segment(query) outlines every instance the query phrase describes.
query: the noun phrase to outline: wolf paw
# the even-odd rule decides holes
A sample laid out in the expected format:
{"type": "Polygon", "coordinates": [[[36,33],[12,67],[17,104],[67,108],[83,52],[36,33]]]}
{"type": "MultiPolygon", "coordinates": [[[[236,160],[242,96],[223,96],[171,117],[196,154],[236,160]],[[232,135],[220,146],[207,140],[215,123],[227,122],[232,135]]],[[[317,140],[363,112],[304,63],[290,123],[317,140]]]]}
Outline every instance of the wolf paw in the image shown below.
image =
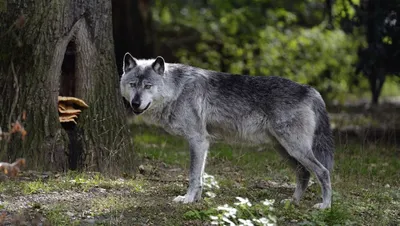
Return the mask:
{"type": "Polygon", "coordinates": [[[314,205],[313,208],[322,209],[330,208],[332,206],[330,204],[322,203],[318,203],[314,205]]]}
{"type": "Polygon", "coordinates": [[[185,198],[185,196],[178,196],[174,198],[173,201],[176,202],[184,202],[185,198]]]}
{"type": "Polygon", "coordinates": [[[173,199],[174,202],[188,203],[192,203],[192,202],[196,201],[194,198],[187,195],[183,196],[178,196],[173,199]]]}

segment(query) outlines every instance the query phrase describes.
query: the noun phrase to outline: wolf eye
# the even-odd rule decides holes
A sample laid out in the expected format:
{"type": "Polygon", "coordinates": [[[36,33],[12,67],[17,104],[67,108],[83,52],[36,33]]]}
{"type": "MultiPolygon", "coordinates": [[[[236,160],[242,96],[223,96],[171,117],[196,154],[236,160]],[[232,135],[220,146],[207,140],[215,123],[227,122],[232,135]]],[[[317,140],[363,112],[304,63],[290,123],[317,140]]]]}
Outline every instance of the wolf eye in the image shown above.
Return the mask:
{"type": "Polygon", "coordinates": [[[129,83],[130,87],[136,87],[136,83],[135,82],[131,82],[129,83]]]}
{"type": "Polygon", "coordinates": [[[145,89],[149,89],[153,86],[148,84],[144,86],[145,89]]]}

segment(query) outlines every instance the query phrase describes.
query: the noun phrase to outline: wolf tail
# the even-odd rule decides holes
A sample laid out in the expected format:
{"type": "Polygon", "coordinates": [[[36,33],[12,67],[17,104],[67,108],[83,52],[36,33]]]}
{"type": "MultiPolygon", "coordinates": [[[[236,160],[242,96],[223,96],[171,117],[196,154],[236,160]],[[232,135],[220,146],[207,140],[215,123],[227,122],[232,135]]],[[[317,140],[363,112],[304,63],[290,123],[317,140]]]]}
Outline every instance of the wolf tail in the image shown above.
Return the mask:
{"type": "Polygon", "coordinates": [[[316,128],[314,134],[313,142],[312,147],[314,155],[322,165],[331,172],[333,168],[334,160],[334,144],[332,132],[330,126],[329,119],[325,104],[322,98],[319,93],[315,90],[318,95],[318,99],[314,97],[313,106],[313,110],[315,114],[316,120],[316,128]]]}

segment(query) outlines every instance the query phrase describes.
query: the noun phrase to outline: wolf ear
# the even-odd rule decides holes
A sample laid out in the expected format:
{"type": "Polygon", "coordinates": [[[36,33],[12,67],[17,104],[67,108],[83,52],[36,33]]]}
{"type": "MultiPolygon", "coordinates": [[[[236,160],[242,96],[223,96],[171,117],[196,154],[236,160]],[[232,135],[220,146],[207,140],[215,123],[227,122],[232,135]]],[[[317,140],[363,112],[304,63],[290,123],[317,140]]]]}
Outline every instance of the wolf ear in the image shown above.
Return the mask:
{"type": "Polygon", "coordinates": [[[160,75],[163,75],[165,70],[165,63],[164,59],[160,56],[158,56],[155,60],[152,65],[153,70],[160,75]]]}
{"type": "Polygon", "coordinates": [[[132,69],[137,66],[137,62],[135,58],[128,52],[126,53],[125,54],[123,60],[123,72],[125,73],[131,70],[132,69]]]}

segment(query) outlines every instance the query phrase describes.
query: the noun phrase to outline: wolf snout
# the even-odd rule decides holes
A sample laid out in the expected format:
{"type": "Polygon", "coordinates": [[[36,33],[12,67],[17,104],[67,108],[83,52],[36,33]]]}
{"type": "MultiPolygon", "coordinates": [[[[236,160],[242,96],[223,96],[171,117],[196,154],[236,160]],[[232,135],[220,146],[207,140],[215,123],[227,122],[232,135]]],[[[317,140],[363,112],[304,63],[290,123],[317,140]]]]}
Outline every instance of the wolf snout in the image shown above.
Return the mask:
{"type": "Polygon", "coordinates": [[[151,102],[148,103],[145,108],[141,108],[142,102],[141,102],[139,98],[139,100],[133,99],[131,102],[131,106],[133,110],[134,113],[137,114],[137,115],[142,113],[148,109],[151,103],[151,102]]]}
{"type": "Polygon", "coordinates": [[[131,105],[133,109],[138,109],[140,107],[141,103],[142,102],[138,99],[134,99],[131,101],[131,105]]]}

